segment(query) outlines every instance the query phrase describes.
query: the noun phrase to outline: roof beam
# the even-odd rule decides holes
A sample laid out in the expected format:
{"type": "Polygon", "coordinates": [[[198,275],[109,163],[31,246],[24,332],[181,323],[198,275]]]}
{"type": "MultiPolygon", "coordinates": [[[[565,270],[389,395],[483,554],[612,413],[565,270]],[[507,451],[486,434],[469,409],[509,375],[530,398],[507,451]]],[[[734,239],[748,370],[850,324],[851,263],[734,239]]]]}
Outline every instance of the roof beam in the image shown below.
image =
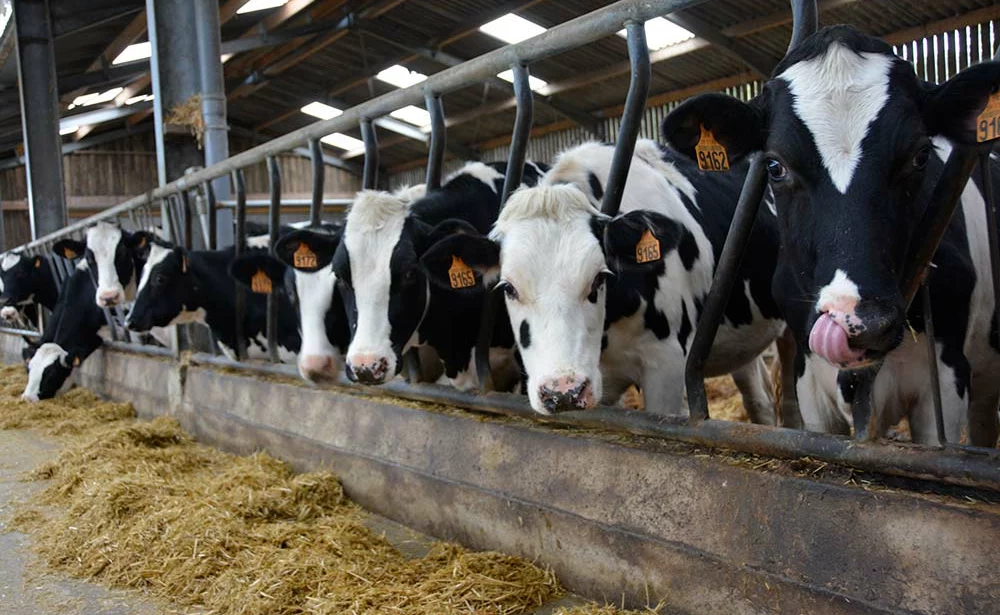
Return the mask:
{"type": "Polygon", "coordinates": [[[115,5],[89,9],[82,12],[74,12],[54,17],[53,30],[53,37],[57,39],[61,37],[81,31],[121,17],[143,11],[141,5],[120,5],[115,5]]]}
{"type": "Polygon", "coordinates": [[[675,13],[665,16],[666,19],[686,29],[697,36],[708,41],[719,48],[732,57],[739,60],[764,77],[769,76],[781,58],[771,57],[758,51],[749,45],[735,40],[709,24],[690,14],[675,13]]]}

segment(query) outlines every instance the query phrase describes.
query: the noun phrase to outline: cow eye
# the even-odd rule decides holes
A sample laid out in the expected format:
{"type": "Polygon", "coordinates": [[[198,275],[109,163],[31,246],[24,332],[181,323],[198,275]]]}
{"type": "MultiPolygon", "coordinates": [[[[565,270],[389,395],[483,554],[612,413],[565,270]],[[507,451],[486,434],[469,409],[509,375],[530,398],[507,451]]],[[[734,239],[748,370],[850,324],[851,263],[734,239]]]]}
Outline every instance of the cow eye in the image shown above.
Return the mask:
{"type": "Polygon", "coordinates": [[[157,274],[153,279],[153,285],[159,287],[166,285],[167,279],[165,275],[161,274],[157,274]]]}
{"type": "Polygon", "coordinates": [[[515,287],[507,281],[502,281],[499,286],[503,291],[508,298],[515,301],[519,299],[519,295],[515,287]]]}
{"type": "Polygon", "coordinates": [[[931,153],[931,146],[927,145],[922,148],[917,152],[912,161],[912,164],[915,169],[921,170],[925,168],[929,161],[931,153]]]}
{"type": "Polygon", "coordinates": [[[783,181],[787,179],[788,173],[787,169],[783,163],[774,158],[767,158],[766,165],[768,174],[771,180],[777,182],[783,181]]]}
{"type": "Polygon", "coordinates": [[[596,303],[599,292],[604,285],[607,279],[607,272],[603,271],[596,275],[591,286],[590,292],[587,299],[592,303],[596,303]]]}

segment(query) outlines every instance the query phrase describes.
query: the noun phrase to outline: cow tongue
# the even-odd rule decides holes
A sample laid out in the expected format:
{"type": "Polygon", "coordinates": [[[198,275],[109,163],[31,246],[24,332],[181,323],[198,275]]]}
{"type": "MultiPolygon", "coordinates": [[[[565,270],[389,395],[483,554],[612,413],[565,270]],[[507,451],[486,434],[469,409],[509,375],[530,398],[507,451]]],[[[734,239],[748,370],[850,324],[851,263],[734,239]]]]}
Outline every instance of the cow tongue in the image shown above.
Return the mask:
{"type": "Polygon", "coordinates": [[[847,333],[844,328],[839,325],[828,314],[824,313],[818,318],[813,326],[809,336],[809,346],[811,351],[837,366],[842,366],[857,362],[863,358],[864,352],[850,348],[847,333]]]}

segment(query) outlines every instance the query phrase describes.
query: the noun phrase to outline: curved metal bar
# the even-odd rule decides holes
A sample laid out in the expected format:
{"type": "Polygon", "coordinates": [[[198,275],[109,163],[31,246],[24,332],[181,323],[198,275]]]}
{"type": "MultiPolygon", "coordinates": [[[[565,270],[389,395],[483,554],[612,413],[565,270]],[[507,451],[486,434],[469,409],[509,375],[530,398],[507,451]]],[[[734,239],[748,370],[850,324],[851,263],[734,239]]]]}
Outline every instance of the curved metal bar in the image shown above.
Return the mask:
{"type": "Polygon", "coordinates": [[[316,227],[320,226],[323,202],[325,175],[325,168],[324,164],[321,144],[318,139],[310,139],[309,145],[312,173],[312,199],[310,204],[309,217],[309,226],[316,227]]]}
{"type": "MultiPolygon", "coordinates": [[[[236,200],[235,211],[235,224],[234,255],[237,259],[246,248],[246,188],[243,169],[236,169],[231,176],[231,181],[236,200]]],[[[243,286],[234,280],[233,285],[235,292],[235,317],[236,355],[239,360],[246,360],[247,352],[244,334],[244,327],[246,307],[246,292],[243,286]]]]}
{"type": "Polygon", "coordinates": [[[704,383],[704,368],[719,327],[723,319],[725,307],[737,278],[744,253],[746,249],[766,187],[766,169],[762,154],[752,155],[750,165],[728,234],[717,265],[712,285],[704,305],[686,362],[685,381],[691,420],[696,422],[708,419],[708,401],[704,383]]]}
{"type": "Polygon", "coordinates": [[[602,212],[613,217],[618,214],[641,123],[650,86],[651,70],[649,51],[646,41],[644,23],[630,20],[626,25],[628,46],[631,69],[631,79],[608,179],[602,204],[602,212]]]}
{"type": "Polygon", "coordinates": [[[505,204],[510,195],[521,183],[522,179],[527,147],[533,120],[533,95],[530,88],[529,73],[527,66],[521,63],[516,63],[512,65],[513,79],[513,88],[517,106],[516,116],[513,130],[501,200],[501,208],[505,204]]]}
{"type": "Polygon", "coordinates": [[[377,134],[371,119],[365,118],[361,120],[360,128],[363,139],[365,152],[365,158],[363,174],[363,189],[375,189],[377,185],[379,161],[377,134]]]}
{"type": "Polygon", "coordinates": [[[922,309],[924,321],[925,336],[927,345],[931,389],[933,397],[935,420],[939,442],[943,444],[947,441],[943,417],[943,411],[941,393],[941,387],[937,362],[937,352],[935,338],[933,316],[929,283],[925,282],[921,287],[922,303],[922,309]]]}
{"type": "Polygon", "coordinates": [[[212,182],[205,182],[203,186],[207,210],[209,226],[208,235],[208,249],[213,250],[217,249],[218,224],[217,213],[217,204],[215,192],[212,182]]]}
{"type": "Polygon", "coordinates": [[[786,54],[791,51],[818,30],[818,10],[816,0],[792,0],[791,5],[793,17],[793,30],[789,45],[786,54]]]}
{"type": "Polygon", "coordinates": [[[441,95],[428,91],[425,97],[425,104],[431,120],[430,142],[426,178],[426,187],[428,191],[439,188],[441,184],[442,170],[447,137],[446,132],[445,118],[441,95]]]}
{"type": "MultiPolygon", "coordinates": [[[[276,158],[272,156],[267,158],[267,163],[269,178],[270,198],[269,211],[269,251],[273,256],[277,242],[280,223],[281,193],[281,175],[279,166],[276,158]]],[[[267,315],[266,328],[268,351],[270,360],[275,363],[279,361],[279,356],[277,344],[278,311],[277,298],[278,287],[274,286],[268,295],[266,309],[267,315]]]]}

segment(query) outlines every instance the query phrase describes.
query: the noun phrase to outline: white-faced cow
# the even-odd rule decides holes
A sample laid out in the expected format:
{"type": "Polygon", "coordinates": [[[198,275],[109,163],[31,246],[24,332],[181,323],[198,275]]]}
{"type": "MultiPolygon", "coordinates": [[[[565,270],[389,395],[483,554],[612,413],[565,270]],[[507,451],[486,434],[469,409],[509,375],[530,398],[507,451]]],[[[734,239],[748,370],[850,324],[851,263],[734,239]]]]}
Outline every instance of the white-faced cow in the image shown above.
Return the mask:
{"type": "MultiPolygon", "coordinates": [[[[479,384],[472,358],[486,292],[475,278],[456,286],[430,284],[421,266],[421,257],[438,241],[454,233],[486,232],[498,215],[506,163],[468,163],[435,190],[409,204],[398,194],[365,190],[356,197],[348,213],[343,238],[337,243],[324,238],[314,242],[306,236],[296,237],[295,244],[306,245],[316,257],[315,266],[306,270],[318,271],[333,263],[328,279],[335,280],[343,296],[353,335],[346,357],[346,372],[350,379],[364,384],[381,385],[396,376],[402,368],[401,356],[411,348],[427,344],[440,355],[448,382],[459,389],[470,390],[479,384]]],[[[510,355],[498,359],[511,367],[513,338],[505,319],[498,319],[493,344],[510,355]]],[[[522,183],[532,186],[545,170],[531,161],[524,166],[522,183]]],[[[285,263],[301,270],[292,258],[285,263]]]]}
{"type": "Polygon", "coordinates": [[[46,256],[37,256],[31,257],[15,253],[6,253],[0,259],[0,306],[0,319],[9,322],[16,320],[22,310],[29,321],[34,321],[37,316],[37,304],[53,310],[58,298],[58,288],[50,260],[56,257],[46,256]]]}
{"type": "MultiPolygon", "coordinates": [[[[788,53],[760,95],[748,103],[718,94],[700,96],[679,106],[664,122],[664,137],[679,150],[693,157],[703,129],[711,132],[733,159],[763,151],[777,210],[782,247],[772,289],[799,343],[797,393],[807,429],[847,434],[851,423],[852,368],[882,362],[875,384],[875,407],[880,410],[881,431],[908,414],[913,437],[919,442],[937,442],[920,300],[907,312],[900,289],[900,276],[912,249],[913,231],[927,201],[952,143],[975,143],[979,115],[1000,83],[1000,64],[988,63],[969,68],[939,86],[919,81],[910,63],[894,55],[891,47],[848,26],[824,28],[788,53]]],[[[947,439],[957,443],[967,425],[972,442],[992,446],[996,443],[1000,360],[997,345],[983,197],[971,181],[936,257],[930,285],[947,439]],[[973,394],[969,423],[965,422],[970,390],[973,394]]]]}
{"type": "Polygon", "coordinates": [[[98,222],[87,230],[85,242],[68,239],[58,241],[53,247],[53,251],[70,259],[84,256],[96,280],[95,300],[98,306],[103,308],[117,306],[134,298],[137,280],[148,252],[150,243],[156,235],[146,231],[128,232],[113,224],[105,222],[98,222]]]}
{"type": "MultiPolygon", "coordinates": [[[[126,319],[126,327],[133,331],[144,332],[153,328],[200,321],[210,327],[222,351],[235,361],[236,335],[236,289],[229,275],[229,268],[234,258],[234,248],[212,251],[189,251],[157,240],[151,245],[133,305],[126,319]]],[[[268,354],[266,336],[266,299],[264,295],[248,294],[243,323],[244,340],[249,358],[266,358],[268,354]]],[[[277,338],[280,360],[293,363],[300,347],[300,338],[293,308],[285,292],[277,292],[278,323],[277,338]]]]}
{"type": "MultiPolygon", "coordinates": [[[[599,212],[615,148],[591,142],[563,152],[537,188],[517,191],[506,205],[488,238],[470,233],[450,238],[424,259],[435,278],[446,274],[447,263],[454,256],[485,273],[493,271],[506,295],[506,305],[527,375],[529,400],[536,411],[547,413],[593,407],[597,402],[614,403],[631,383],[641,386],[648,410],[671,413],[684,413],[684,364],[740,190],[741,174],[706,176],[685,158],[659,148],[653,141],[639,140],[630,169],[619,216],[613,219],[599,212]]],[[[742,287],[728,304],[725,324],[710,358],[709,375],[735,371],[748,411],[756,422],[775,423],[767,370],[759,356],[784,327],[768,289],[777,245],[770,235],[773,224],[763,212],[753,237],[755,258],[741,270],[742,287]]]]}

